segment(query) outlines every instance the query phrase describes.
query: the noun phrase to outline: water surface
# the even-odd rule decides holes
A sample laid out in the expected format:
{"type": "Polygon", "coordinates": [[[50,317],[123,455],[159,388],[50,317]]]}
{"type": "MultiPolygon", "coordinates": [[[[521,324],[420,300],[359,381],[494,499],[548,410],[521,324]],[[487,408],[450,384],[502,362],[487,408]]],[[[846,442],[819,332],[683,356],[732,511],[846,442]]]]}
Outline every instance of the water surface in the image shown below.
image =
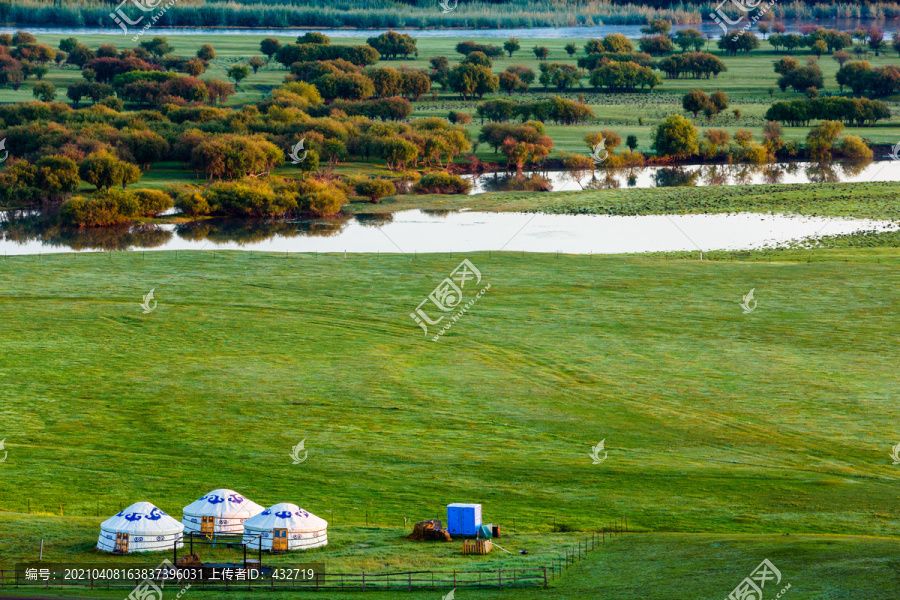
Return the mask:
{"type": "Polygon", "coordinates": [[[878,220],[791,216],[747,213],[711,215],[629,216],[562,215],[460,211],[429,211],[411,210],[392,214],[348,215],[330,220],[253,222],[226,220],[207,220],[185,224],[89,230],[65,230],[32,217],[4,221],[0,230],[0,253],[9,255],[102,250],[196,250],[235,249],[273,252],[334,253],[418,253],[492,251],[504,251],[579,254],[602,254],[712,250],[751,250],[826,235],[846,234],[861,231],[899,229],[900,225],[878,220]]]}
{"type": "Polygon", "coordinates": [[[497,172],[463,176],[474,185],[471,195],[495,191],[533,190],[552,191],[575,191],[593,189],[643,188],[691,186],[695,187],[712,186],[890,181],[900,181],[900,160],[861,163],[776,163],[765,165],[697,165],[677,167],[663,167],[657,166],[577,171],[524,171],[520,174],[497,172]]]}

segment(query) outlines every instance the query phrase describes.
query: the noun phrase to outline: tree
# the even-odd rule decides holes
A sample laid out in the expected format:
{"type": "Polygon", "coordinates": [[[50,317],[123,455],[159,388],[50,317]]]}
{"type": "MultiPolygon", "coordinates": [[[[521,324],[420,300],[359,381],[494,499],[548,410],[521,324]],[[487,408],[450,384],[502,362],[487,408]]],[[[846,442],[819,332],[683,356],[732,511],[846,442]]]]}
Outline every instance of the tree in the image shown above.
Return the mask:
{"type": "Polygon", "coordinates": [[[45,102],[53,102],[57,94],[56,88],[52,83],[45,81],[40,81],[33,87],[33,96],[45,102]]]}
{"type": "Polygon", "coordinates": [[[235,91],[235,87],[227,82],[217,79],[209,79],[204,82],[207,88],[209,96],[208,97],[210,104],[219,105],[227,101],[230,96],[234,95],[235,91]]]}
{"type": "Polygon", "coordinates": [[[564,48],[566,52],[570,57],[574,55],[577,51],[577,47],[576,44],[572,43],[567,43],[564,48]]]}
{"type": "Polygon", "coordinates": [[[383,98],[399,95],[402,90],[402,75],[398,70],[390,67],[368,69],[365,74],[373,83],[376,97],[383,98]]]}
{"type": "Polygon", "coordinates": [[[395,185],[386,179],[377,178],[367,180],[360,182],[355,185],[355,190],[358,195],[368,198],[371,203],[376,203],[381,199],[387,196],[393,195],[397,193],[395,185]]]}
{"type": "Polygon", "coordinates": [[[184,67],[184,71],[188,74],[194,77],[198,77],[204,73],[206,69],[205,65],[202,61],[198,59],[194,59],[187,62],[184,67]]]}
{"type": "Polygon", "coordinates": [[[648,21],[647,25],[641,28],[641,33],[648,35],[667,35],[671,31],[672,25],[671,21],[663,19],[652,19],[648,21]]]}
{"type": "Polygon", "coordinates": [[[79,45],[77,38],[71,37],[73,38],[65,38],[60,40],[59,45],[59,50],[63,51],[67,53],[71,53],[79,45]]]}
{"type": "Polygon", "coordinates": [[[519,77],[515,74],[508,71],[505,71],[499,74],[499,88],[511,95],[513,91],[519,90],[523,85],[519,77]]]}
{"type": "Polygon", "coordinates": [[[262,58],[257,56],[252,56],[248,61],[249,66],[253,69],[254,74],[257,74],[259,70],[265,66],[266,62],[262,58]]]}
{"type": "Polygon", "coordinates": [[[511,58],[514,52],[518,51],[521,47],[518,38],[513,37],[509,39],[503,44],[503,48],[507,51],[510,58],[511,58]]]}
{"type": "Polygon", "coordinates": [[[623,34],[614,33],[604,37],[602,43],[603,51],[613,53],[626,53],[633,52],[634,48],[630,40],[623,34]]]}
{"type": "Polygon", "coordinates": [[[868,45],[875,53],[876,57],[879,56],[880,52],[885,46],[884,35],[883,30],[872,26],[868,33],[868,45]]]}
{"type": "Polygon", "coordinates": [[[555,87],[557,91],[563,92],[572,87],[576,86],[581,78],[581,74],[576,66],[559,63],[544,63],[539,65],[541,73],[539,77],[539,81],[546,89],[551,85],[555,87]]]}
{"type": "Polygon", "coordinates": [[[626,145],[631,151],[635,151],[639,144],[638,139],[636,135],[631,134],[627,136],[626,145]]]}
{"type": "Polygon", "coordinates": [[[729,105],[728,95],[719,90],[713,93],[710,97],[710,104],[715,108],[716,112],[721,112],[727,109],[729,105]]]}
{"type": "Polygon", "coordinates": [[[124,189],[127,184],[136,182],[140,177],[140,170],[134,165],[121,161],[104,150],[86,157],[79,165],[79,175],[82,180],[96,186],[98,192],[103,189],[109,190],[113,186],[121,184],[124,189]]]}
{"type": "Polygon", "coordinates": [[[236,85],[239,85],[241,81],[249,77],[250,73],[250,68],[245,65],[234,65],[228,69],[227,73],[228,77],[234,80],[236,85]]]}
{"type": "Polygon", "coordinates": [[[533,51],[538,60],[546,60],[549,55],[549,48],[542,46],[534,46],[533,51]]]}
{"type": "Polygon", "coordinates": [[[827,161],[831,159],[831,150],[834,142],[844,130],[844,124],[835,121],[825,120],[812,128],[808,134],[807,139],[807,145],[811,158],[820,161],[827,161]]]}
{"type": "Polygon", "coordinates": [[[157,36],[151,40],[142,42],[140,43],[140,47],[143,48],[152,55],[158,58],[171,54],[175,49],[167,42],[166,38],[157,36]]]}
{"type": "Polygon", "coordinates": [[[823,40],[818,40],[812,44],[811,49],[819,59],[821,55],[828,51],[827,43],[823,40]]]}
{"type": "Polygon", "coordinates": [[[697,128],[687,119],[680,115],[671,115],[658,125],[653,137],[653,146],[659,156],[671,156],[682,157],[696,154],[699,148],[697,128]]]}
{"type": "Polygon", "coordinates": [[[696,89],[691,91],[683,97],[682,103],[684,110],[693,113],[695,119],[701,111],[710,104],[710,98],[701,90],[696,89]]]}
{"type": "MultiPolygon", "coordinates": [[[[754,34],[748,31],[741,31],[737,33],[722,36],[717,43],[718,47],[726,52],[729,56],[735,56],[739,53],[748,54],[753,50],[759,47],[759,41],[754,34]]],[[[802,44],[802,38],[798,34],[797,36],[802,44]]]]}
{"type": "Polygon", "coordinates": [[[695,29],[689,28],[687,29],[679,30],[674,37],[674,43],[680,47],[683,53],[692,48],[695,51],[700,51],[703,47],[706,41],[702,33],[695,29]]]}
{"type": "Polygon", "coordinates": [[[140,130],[130,133],[124,140],[125,144],[133,157],[145,170],[149,169],[151,163],[157,162],[162,160],[168,156],[170,148],[165,139],[158,134],[148,130],[140,130]]]}
{"type": "Polygon", "coordinates": [[[212,45],[208,44],[204,44],[197,52],[197,58],[205,62],[206,62],[216,59],[216,53],[212,45]]]}
{"type": "Polygon", "coordinates": [[[465,59],[463,59],[462,64],[467,64],[486,67],[489,69],[493,67],[493,63],[487,55],[480,51],[475,51],[467,55],[465,59]]]}
{"type": "Polygon", "coordinates": [[[418,101],[421,96],[429,92],[431,88],[431,81],[427,74],[421,71],[401,71],[402,77],[402,83],[401,85],[403,94],[414,101],[418,101]]]}
{"type": "Polygon", "coordinates": [[[260,44],[260,49],[261,53],[267,56],[271,60],[281,47],[281,43],[278,39],[269,37],[263,40],[260,44]]]}
{"type": "Polygon", "coordinates": [[[77,190],[80,184],[77,165],[73,160],[67,157],[58,155],[49,155],[41,158],[36,164],[36,174],[35,181],[36,185],[47,198],[58,199],[77,190]]]}
{"type": "Polygon", "coordinates": [[[407,34],[401,34],[393,31],[389,31],[376,37],[372,37],[368,38],[366,43],[377,51],[384,59],[389,60],[401,56],[408,58],[410,54],[416,54],[416,39],[407,34]]]}

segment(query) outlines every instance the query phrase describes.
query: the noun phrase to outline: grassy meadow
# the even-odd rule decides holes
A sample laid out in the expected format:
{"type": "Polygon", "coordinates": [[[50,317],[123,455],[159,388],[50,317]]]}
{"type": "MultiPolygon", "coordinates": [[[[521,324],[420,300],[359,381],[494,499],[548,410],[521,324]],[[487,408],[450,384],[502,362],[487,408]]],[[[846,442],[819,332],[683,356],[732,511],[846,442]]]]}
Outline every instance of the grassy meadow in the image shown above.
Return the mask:
{"type": "MultiPolygon", "coordinates": [[[[0,413],[8,458],[0,467],[0,566],[34,557],[43,537],[45,560],[87,563],[122,561],[93,551],[100,521],[135,501],[150,500],[170,514],[213,488],[230,486],[263,505],[290,500],[332,522],[329,547],[277,561],[310,560],[340,569],[377,571],[422,566],[548,564],[565,544],[625,515],[630,531],[554,581],[553,598],[723,598],[766,557],[778,565],[797,598],[893,598],[897,588],[897,468],[888,453],[897,441],[898,252],[842,249],[704,262],[635,256],[468,254],[492,288],[439,342],[430,341],[408,315],[461,260],[461,256],[281,255],[233,252],[125,253],[11,257],[0,262],[0,392],[0,413]],[[505,548],[530,547],[533,553],[464,558],[454,546],[403,541],[411,521],[444,515],[444,504],[456,501],[482,502],[485,519],[513,532],[505,548]],[[305,439],[310,459],[293,466],[289,449],[305,439]],[[743,315],[740,298],[753,287],[760,306],[743,315]],[[589,450],[603,439],[609,459],[593,465],[589,450]],[[144,315],[138,303],[154,287],[157,310],[144,315]],[[562,526],[578,533],[551,533],[562,526]]],[[[469,591],[483,598],[547,598],[547,591],[469,591]]]]}

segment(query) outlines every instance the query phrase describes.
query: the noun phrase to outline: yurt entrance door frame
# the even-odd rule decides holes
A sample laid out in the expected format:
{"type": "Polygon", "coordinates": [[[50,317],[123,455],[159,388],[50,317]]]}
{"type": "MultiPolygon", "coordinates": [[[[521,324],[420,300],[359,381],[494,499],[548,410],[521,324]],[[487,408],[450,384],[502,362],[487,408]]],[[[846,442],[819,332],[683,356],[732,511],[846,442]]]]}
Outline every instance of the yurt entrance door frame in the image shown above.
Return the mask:
{"type": "Polygon", "coordinates": [[[129,550],[129,534],[127,533],[118,532],[116,535],[115,545],[113,553],[118,553],[127,554],[129,550]]]}

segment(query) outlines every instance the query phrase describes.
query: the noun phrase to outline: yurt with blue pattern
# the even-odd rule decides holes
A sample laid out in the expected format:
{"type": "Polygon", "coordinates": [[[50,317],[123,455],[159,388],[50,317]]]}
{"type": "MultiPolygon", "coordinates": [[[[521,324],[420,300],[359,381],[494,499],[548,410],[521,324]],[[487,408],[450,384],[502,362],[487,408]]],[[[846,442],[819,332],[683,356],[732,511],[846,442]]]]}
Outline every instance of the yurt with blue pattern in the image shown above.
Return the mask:
{"type": "Polygon", "coordinates": [[[233,490],[227,489],[216,489],[203,496],[194,502],[184,507],[182,521],[186,535],[192,532],[199,534],[229,534],[238,535],[243,533],[245,521],[263,511],[263,506],[259,505],[233,490]]]}
{"type": "Polygon", "coordinates": [[[294,504],[288,503],[279,503],[263,511],[254,517],[245,521],[243,543],[252,549],[274,550],[303,550],[327,545],[327,522],[294,504]]]}
{"type": "Polygon", "coordinates": [[[102,523],[97,548],[107,552],[124,553],[172,550],[183,546],[182,541],[184,526],[176,520],[162,511],[150,502],[137,502],[102,523]]]}

